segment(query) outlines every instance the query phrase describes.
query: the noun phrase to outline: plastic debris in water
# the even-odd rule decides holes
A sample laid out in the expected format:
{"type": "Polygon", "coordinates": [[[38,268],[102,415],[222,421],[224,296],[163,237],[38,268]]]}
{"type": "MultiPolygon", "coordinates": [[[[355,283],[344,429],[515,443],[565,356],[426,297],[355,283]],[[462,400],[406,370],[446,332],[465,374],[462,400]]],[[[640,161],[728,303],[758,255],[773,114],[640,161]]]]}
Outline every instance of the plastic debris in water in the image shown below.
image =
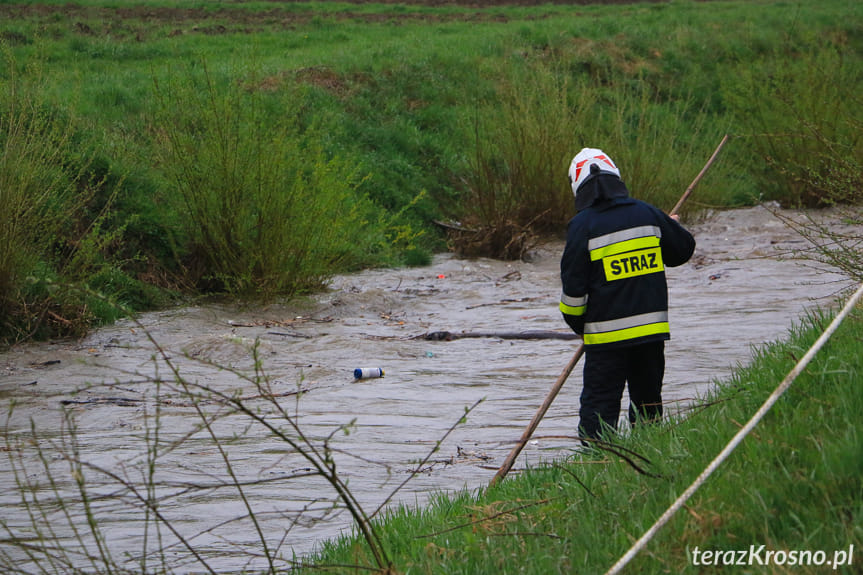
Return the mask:
{"type": "Polygon", "coordinates": [[[363,379],[375,378],[379,378],[384,376],[384,370],[378,367],[376,368],[358,368],[354,370],[354,378],[358,380],[363,379]]]}

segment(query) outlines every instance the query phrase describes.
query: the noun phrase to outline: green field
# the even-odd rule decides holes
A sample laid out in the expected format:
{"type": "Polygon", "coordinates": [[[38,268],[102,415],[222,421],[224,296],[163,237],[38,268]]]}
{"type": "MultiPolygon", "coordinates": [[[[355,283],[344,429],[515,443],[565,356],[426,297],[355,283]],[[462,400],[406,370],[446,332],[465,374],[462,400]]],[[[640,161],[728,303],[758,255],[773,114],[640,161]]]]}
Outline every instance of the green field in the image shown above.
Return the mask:
{"type": "Polygon", "coordinates": [[[129,311],[153,309],[181,297],[228,296],[250,300],[288,297],[318,289],[335,273],[383,265],[423,265],[436,250],[509,258],[521,257],[538,237],[561,234],[573,210],[565,171],[580,147],[601,147],[614,158],[634,195],[669,210],[726,133],[733,137],[685,210],[742,205],[773,198],[791,206],[859,200],[861,175],[863,8],[853,1],[792,2],[486,3],[117,2],[86,0],[79,2],[0,2],[0,144],[0,336],[4,342],[78,334],[129,311]],[[445,222],[471,231],[453,231],[434,222],[445,222]]]}

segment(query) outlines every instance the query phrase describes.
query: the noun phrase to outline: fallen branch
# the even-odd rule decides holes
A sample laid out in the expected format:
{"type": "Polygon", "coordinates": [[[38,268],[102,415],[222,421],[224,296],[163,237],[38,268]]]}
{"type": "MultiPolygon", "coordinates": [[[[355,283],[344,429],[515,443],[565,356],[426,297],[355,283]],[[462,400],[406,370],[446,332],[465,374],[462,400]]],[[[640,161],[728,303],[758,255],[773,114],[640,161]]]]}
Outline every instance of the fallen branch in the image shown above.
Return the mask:
{"type": "MultiPolygon", "coordinates": [[[[63,405],[114,405],[120,407],[133,407],[138,406],[145,402],[145,399],[111,396],[113,397],[94,397],[83,399],[64,399],[59,401],[63,405]]],[[[301,389],[277,393],[266,393],[243,396],[236,398],[241,401],[246,401],[258,399],[272,399],[297,395],[307,393],[310,389],[301,389]]],[[[189,402],[179,402],[166,399],[158,401],[161,405],[180,407],[188,407],[193,405],[189,402]]]]}
{"type": "MultiPolygon", "coordinates": [[[[468,306],[465,309],[469,310],[474,309],[481,307],[500,305],[506,305],[512,303],[520,303],[545,299],[544,295],[543,297],[527,297],[515,299],[504,299],[498,302],[485,303],[468,306]]],[[[506,279],[506,276],[503,278],[506,279]]]]}
{"type": "Polygon", "coordinates": [[[307,393],[310,389],[298,389],[295,390],[277,393],[264,393],[244,396],[237,398],[241,401],[246,401],[258,399],[271,399],[283,397],[288,397],[307,393]]]}
{"type": "Polygon", "coordinates": [[[451,223],[441,221],[437,220],[434,220],[433,223],[445,229],[459,232],[477,234],[480,230],[475,229],[467,228],[455,222],[451,223]]]}
{"type": "Polygon", "coordinates": [[[662,478],[660,474],[653,473],[644,468],[643,464],[652,465],[652,463],[649,459],[635,451],[610,442],[588,437],[561,435],[547,435],[543,436],[536,436],[535,439],[570,439],[577,440],[583,443],[590,443],[593,448],[610,453],[620,458],[630,465],[634,470],[643,475],[655,478],[662,478]],[[642,461],[642,465],[636,463],[636,459],[642,461]]]}
{"type": "Polygon", "coordinates": [[[313,336],[306,334],[294,333],[288,332],[284,332],[268,331],[267,334],[272,335],[287,337],[301,338],[305,339],[309,339],[313,337],[313,336]]]}
{"type": "Polygon", "coordinates": [[[553,467],[562,471],[568,474],[575,479],[576,482],[591,496],[595,498],[597,497],[575,473],[569,469],[557,463],[553,463],[553,467]]]}
{"type": "Polygon", "coordinates": [[[124,407],[140,405],[144,400],[131,398],[117,397],[98,397],[80,400],[70,399],[62,400],[59,402],[63,405],[77,405],[100,404],[109,404],[124,407]]]}
{"type": "Polygon", "coordinates": [[[571,340],[580,339],[582,337],[572,332],[541,331],[503,332],[463,332],[457,333],[446,331],[435,331],[416,336],[410,339],[421,339],[433,341],[452,341],[457,339],[478,338],[517,339],[529,340],[540,339],[554,339],[571,340]]]}

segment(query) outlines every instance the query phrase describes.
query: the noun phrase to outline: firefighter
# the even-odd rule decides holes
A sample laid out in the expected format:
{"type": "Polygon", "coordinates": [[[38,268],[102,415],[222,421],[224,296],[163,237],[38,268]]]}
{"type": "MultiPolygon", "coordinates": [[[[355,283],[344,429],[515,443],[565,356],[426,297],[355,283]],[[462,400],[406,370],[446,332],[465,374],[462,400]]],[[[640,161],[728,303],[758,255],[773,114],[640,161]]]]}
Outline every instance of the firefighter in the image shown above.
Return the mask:
{"type": "Polygon", "coordinates": [[[678,266],[688,261],[695,249],[695,239],[676,219],[648,203],[632,198],[614,162],[599,149],[584,148],[572,160],[569,175],[577,212],[568,225],[566,245],[561,260],[562,295],[559,307],[567,324],[583,337],[585,357],[579,415],[579,435],[583,438],[599,438],[604,431],[616,430],[624,387],[628,385],[630,423],[656,421],[662,417],[661,391],[665,367],[664,345],[670,337],[668,318],[668,298],[665,268],[678,266]]]}

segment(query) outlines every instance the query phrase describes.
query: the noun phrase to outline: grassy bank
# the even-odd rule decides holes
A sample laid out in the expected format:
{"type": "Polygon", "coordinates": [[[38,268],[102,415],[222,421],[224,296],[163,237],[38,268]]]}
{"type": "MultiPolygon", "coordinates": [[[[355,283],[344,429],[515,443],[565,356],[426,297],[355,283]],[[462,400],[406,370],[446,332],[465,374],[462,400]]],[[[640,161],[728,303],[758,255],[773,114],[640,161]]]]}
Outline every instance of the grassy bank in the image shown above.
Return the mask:
{"type": "Polygon", "coordinates": [[[113,320],[112,306],[77,299],[64,286],[84,285],[138,311],[161,306],[173,297],[218,294],[250,299],[284,297],[320,288],[334,273],[371,266],[424,264],[434,250],[455,249],[465,254],[518,258],[542,235],[561,233],[573,209],[565,176],[570,158],[583,146],[601,147],[615,159],[634,194],[669,210],[726,132],[734,137],[685,209],[739,205],[766,199],[808,205],[859,200],[863,159],[861,88],[863,8],[845,0],[805,3],[731,1],[562,5],[291,2],[200,3],[188,8],[165,2],[0,3],[0,140],[3,162],[0,179],[0,340],[80,334],[96,323],[113,320]],[[457,222],[470,231],[445,233],[435,221],[457,222]]]}
{"type": "MultiPolygon", "coordinates": [[[[499,486],[472,494],[441,495],[422,510],[401,509],[391,512],[377,528],[396,573],[604,573],[691,483],[759,407],[830,322],[828,317],[813,315],[791,330],[788,339],[756,349],[751,365],[741,368],[683,415],[655,427],[640,429],[615,441],[620,457],[604,450],[580,454],[508,478],[499,486]]],[[[821,573],[833,568],[814,563],[847,556],[838,573],[859,572],[863,542],[863,427],[859,415],[863,406],[863,354],[863,310],[858,306],[790,389],[735,452],[629,566],[626,573],[698,573],[730,568],[755,573],[821,573]],[[748,562],[752,545],[757,550],[754,567],[705,566],[705,550],[722,552],[721,561],[729,561],[728,551],[745,551],[748,562]],[[768,552],[785,552],[766,565],[758,565],[768,552]],[[813,557],[812,565],[789,563],[792,549],[799,563],[813,557]]],[[[342,572],[355,572],[351,566],[374,566],[363,541],[348,538],[326,544],[307,572],[342,572]]]]}

